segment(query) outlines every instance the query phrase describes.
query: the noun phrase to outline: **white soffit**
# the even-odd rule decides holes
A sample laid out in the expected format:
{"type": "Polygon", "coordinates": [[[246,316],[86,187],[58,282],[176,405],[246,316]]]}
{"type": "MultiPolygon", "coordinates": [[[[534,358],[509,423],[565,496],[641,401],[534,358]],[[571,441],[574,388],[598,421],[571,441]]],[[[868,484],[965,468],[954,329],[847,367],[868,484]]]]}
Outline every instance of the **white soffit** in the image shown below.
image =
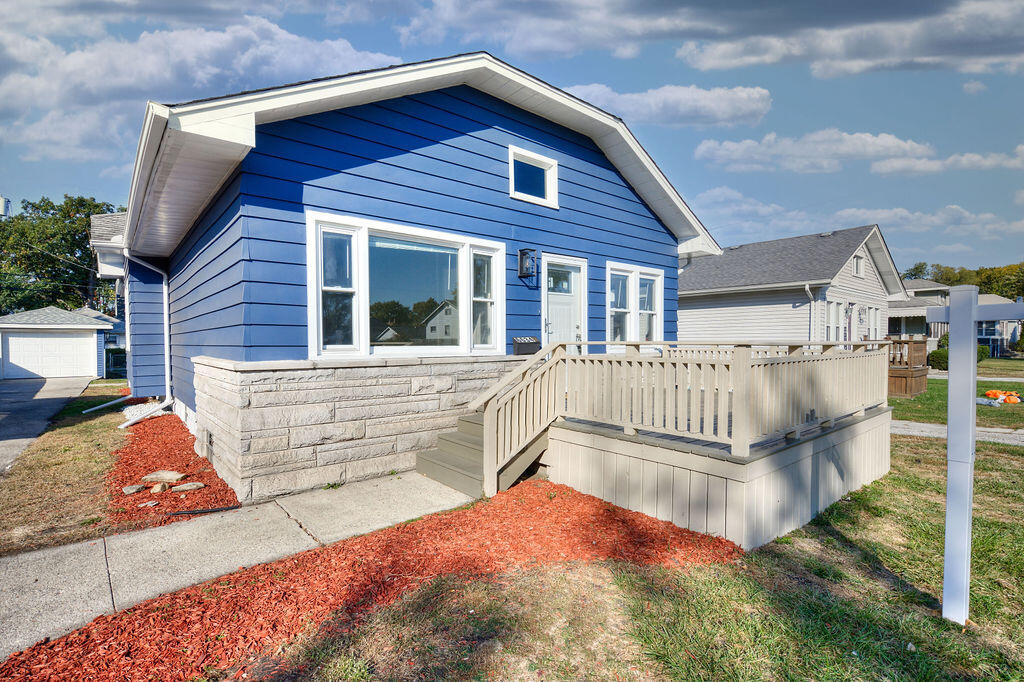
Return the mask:
{"type": "Polygon", "coordinates": [[[453,57],[168,107],[152,103],[148,106],[132,180],[125,241],[134,254],[149,256],[168,256],[223,183],[255,144],[255,125],[465,84],[592,138],[627,181],[681,242],[680,252],[721,254],[721,249],[621,120],[482,52],[453,57]]]}
{"type": "Polygon", "coordinates": [[[895,300],[903,300],[908,297],[899,271],[894,262],[877,225],[865,241],[865,245],[880,276],[886,289],[888,297],[895,297],[895,300]]]}

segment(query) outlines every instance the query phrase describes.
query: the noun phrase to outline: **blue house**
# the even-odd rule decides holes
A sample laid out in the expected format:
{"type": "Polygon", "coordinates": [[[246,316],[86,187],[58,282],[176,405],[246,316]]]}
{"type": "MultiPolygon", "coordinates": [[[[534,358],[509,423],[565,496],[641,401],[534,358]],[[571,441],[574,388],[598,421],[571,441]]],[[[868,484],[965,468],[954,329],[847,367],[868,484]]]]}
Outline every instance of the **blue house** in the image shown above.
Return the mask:
{"type": "Polygon", "coordinates": [[[129,382],[134,396],[162,397],[197,435],[197,447],[245,499],[411,467],[466,410],[471,400],[515,365],[516,337],[535,337],[542,346],[560,342],[578,354],[621,351],[624,343],[675,340],[679,257],[721,253],[714,240],[619,118],[481,52],[170,105],[147,104],[126,213],[107,216],[106,230],[92,238],[103,276],[124,278],[129,382]]]}

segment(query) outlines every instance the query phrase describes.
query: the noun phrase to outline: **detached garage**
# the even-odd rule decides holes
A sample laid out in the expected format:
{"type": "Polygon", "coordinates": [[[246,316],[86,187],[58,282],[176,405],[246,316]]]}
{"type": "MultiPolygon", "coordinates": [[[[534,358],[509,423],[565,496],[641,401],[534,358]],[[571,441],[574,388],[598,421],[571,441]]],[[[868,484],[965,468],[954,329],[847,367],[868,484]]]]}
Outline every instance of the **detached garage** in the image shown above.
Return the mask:
{"type": "Polygon", "coordinates": [[[110,323],[51,306],[0,317],[0,379],[46,378],[78,376],[104,376],[104,332],[113,328],[110,323]]]}

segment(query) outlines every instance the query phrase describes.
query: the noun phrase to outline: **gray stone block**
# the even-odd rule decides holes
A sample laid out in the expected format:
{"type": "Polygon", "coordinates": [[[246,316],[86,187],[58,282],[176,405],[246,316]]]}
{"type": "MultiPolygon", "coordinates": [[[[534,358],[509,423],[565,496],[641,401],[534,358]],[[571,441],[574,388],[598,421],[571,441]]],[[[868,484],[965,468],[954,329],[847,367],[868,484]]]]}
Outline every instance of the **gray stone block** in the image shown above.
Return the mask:
{"type": "Polygon", "coordinates": [[[394,436],[375,439],[364,439],[356,441],[321,445],[316,447],[316,463],[320,466],[393,454],[396,450],[394,436]]]}
{"type": "Polygon", "coordinates": [[[292,430],[289,437],[290,447],[294,448],[350,440],[364,437],[365,431],[365,421],[349,421],[316,426],[296,428],[292,430]]]}
{"type": "Polygon", "coordinates": [[[439,393],[451,391],[454,385],[454,378],[448,375],[436,375],[438,376],[420,377],[414,377],[411,382],[411,393],[415,395],[433,393],[439,393]]]}
{"type": "Polygon", "coordinates": [[[281,407],[247,408],[241,412],[241,430],[248,431],[282,427],[303,426],[333,422],[333,404],[321,404],[315,403],[311,404],[281,407]]]}
{"type": "Polygon", "coordinates": [[[346,472],[347,462],[320,467],[315,467],[255,477],[252,481],[252,500],[260,500],[292,492],[310,489],[334,483],[343,483],[346,479],[346,472]]]}
{"type": "Polygon", "coordinates": [[[441,416],[407,416],[395,417],[377,420],[367,420],[366,425],[366,436],[371,437],[395,435],[444,428],[454,427],[458,416],[455,412],[441,416]]]}
{"type": "Polygon", "coordinates": [[[351,403],[338,403],[335,408],[335,419],[339,422],[355,419],[362,419],[388,417],[403,414],[418,414],[437,410],[440,402],[436,399],[417,399],[415,400],[390,400],[383,402],[378,400],[366,401],[357,405],[351,405],[351,403]]]}
{"type": "Polygon", "coordinates": [[[347,481],[363,480],[369,478],[386,475],[393,472],[407,471],[415,467],[415,453],[399,453],[349,462],[347,466],[347,481]]]}

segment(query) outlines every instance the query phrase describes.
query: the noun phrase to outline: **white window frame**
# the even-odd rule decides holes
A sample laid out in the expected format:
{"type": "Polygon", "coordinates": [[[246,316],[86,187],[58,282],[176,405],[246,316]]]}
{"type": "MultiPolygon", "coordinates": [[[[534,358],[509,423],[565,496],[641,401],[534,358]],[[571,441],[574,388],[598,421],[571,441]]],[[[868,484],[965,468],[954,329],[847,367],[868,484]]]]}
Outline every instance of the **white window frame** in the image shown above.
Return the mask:
{"type": "Polygon", "coordinates": [[[853,266],[852,264],[853,275],[857,277],[863,278],[865,276],[864,271],[864,257],[860,255],[854,255],[852,260],[853,266]]]}
{"type": "Polygon", "coordinates": [[[307,310],[307,347],[309,359],[321,359],[376,356],[385,357],[433,357],[471,355],[505,355],[506,319],[505,313],[506,295],[506,247],[504,243],[460,234],[319,211],[306,211],[307,310]],[[425,242],[458,249],[458,264],[459,288],[457,302],[460,343],[453,346],[427,346],[371,347],[369,335],[370,324],[369,305],[369,239],[371,235],[425,242]],[[322,263],[321,243],[323,231],[352,234],[353,238],[352,254],[353,282],[355,290],[353,300],[353,346],[322,348],[322,314],[321,305],[322,263]],[[492,326],[493,343],[486,346],[473,346],[472,339],[472,253],[489,254],[492,258],[492,293],[494,304],[492,326]]]}
{"type": "MultiPolygon", "coordinates": [[[[552,264],[578,267],[580,272],[580,311],[581,329],[580,334],[583,341],[589,341],[589,286],[588,259],[552,253],[541,252],[541,276],[540,280],[541,300],[541,338],[546,339],[544,331],[547,320],[547,305],[548,291],[547,284],[548,266],[552,264]]],[[[584,354],[588,353],[588,346],[582,345],[580,351],[584,354]]]]}
{"type": "Polygon", "coordinates": [[[623,352],[624,347],[611,341],[611,274],[627,275],[627,289],[628,309],[626,335],[626,342],[639,342],[640,332],[639,280],[641,276],[655,280],[655,313],[656,317],[654,342],[664,341],[665,320],[664,315],[664,285],[665,275],[664,270],[607,260],[605,270],[606,293],[605,312],[605,339],[609,344],[606,350],[610,352],[623,352]]]}
{"type": "Polygon", "coordinates": [[[509,196],[514,199],[528,202],[556,209],[558,208],[558,162],[554,159],[511,145],[508,149],[509,196]],[[520,161],[544,170],[545,176],[545,197],[543,198],[515,191],[515,161],[520,161]]]}

